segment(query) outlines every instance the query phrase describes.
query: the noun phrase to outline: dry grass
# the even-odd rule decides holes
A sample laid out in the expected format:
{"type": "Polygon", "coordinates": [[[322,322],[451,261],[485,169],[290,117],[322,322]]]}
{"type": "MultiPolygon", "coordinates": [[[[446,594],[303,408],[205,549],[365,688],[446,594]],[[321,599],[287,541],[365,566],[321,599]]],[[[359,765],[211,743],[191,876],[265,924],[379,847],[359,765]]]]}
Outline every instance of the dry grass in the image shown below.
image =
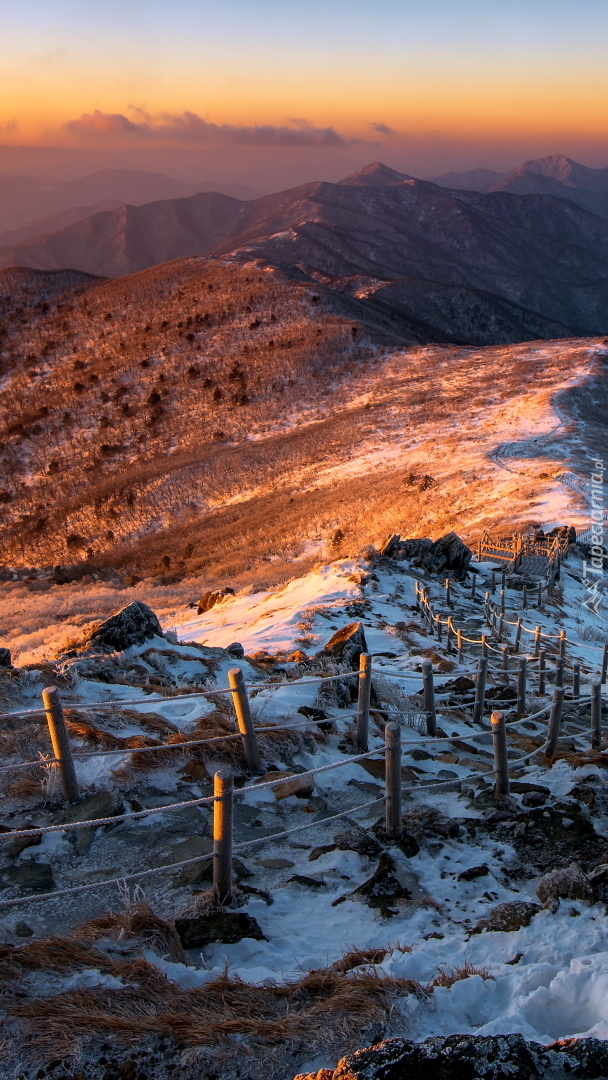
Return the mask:
{"type": "Polygon", "coordinates": [[[477,967],[469,961],[465,959],[464,963],[448,970],[440,969],[439,975],[435,977],[428,987],[429,990],[439,987],[449,988],[457,982],[468,978],[477,975],[486,980],[494,978],[487,968],[483,967],[477,967]]]}

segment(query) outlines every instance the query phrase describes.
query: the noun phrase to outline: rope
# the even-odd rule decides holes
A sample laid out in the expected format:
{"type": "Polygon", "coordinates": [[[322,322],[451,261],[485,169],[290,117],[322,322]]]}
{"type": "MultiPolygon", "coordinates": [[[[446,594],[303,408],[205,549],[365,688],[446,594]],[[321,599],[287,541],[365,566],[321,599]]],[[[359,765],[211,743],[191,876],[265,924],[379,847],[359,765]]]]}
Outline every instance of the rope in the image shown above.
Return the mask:
{"type": "MultiPolygon", "coordinates": [[[[16,903],[33,903],[91,890],[138,879],[153,874],[163,874],[169,871],[199,862],[203,863],[214,858],[214,854],[209,854],[150,869],[103,882],[79,886],[24,898],[20,897],[0,902],[0,909],[11,906],[16,903]]],[[[347,816],[384,800],[380,798],[356,806],[350,809],[316,822],[311,822],[270,836],[262,837],[233,846],[233,851],[245,850],[245,848],[264,841],[270,841],[347,816]]]]}

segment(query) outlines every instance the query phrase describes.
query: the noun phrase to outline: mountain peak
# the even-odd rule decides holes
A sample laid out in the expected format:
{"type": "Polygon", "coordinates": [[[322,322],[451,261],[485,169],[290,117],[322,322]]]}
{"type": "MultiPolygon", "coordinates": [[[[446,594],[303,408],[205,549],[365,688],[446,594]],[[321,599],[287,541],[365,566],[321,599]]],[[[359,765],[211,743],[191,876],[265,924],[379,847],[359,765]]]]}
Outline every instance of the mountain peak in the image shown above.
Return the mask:
{"type": "Polygon", "coordinates": [[[360,170],[337,182],[341,185],[355,186],[360,185],[367,185],[381,187],[412,180],[416,178],[409,175],[401,173],[377,161],[369,164],[360,170]]]}
{"type": "Polygon", "coordinates": [[[521,175],[526,172],[551,178],[570,188],[583,188],[593,191],[606,191],[608,187],[608,168],[590,168],[582,165],[562,154],[555,154],[543,158],[526,160],[523,164],[506,175],[502,180],[507,180],[517,175],[521,175]]]}

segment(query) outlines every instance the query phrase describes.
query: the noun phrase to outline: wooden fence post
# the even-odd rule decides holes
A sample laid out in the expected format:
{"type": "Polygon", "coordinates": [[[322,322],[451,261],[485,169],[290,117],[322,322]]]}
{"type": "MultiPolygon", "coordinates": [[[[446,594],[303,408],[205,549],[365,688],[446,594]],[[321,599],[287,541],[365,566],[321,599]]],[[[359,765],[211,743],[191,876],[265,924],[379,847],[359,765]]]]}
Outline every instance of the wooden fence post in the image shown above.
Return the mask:
{"type": "Polygon", "coordinates": [[[535,628],[534,639],[534,654],[536,658],[539,654],[540,647],[541,641],[541,627],[537,624],[535,628]]]}
{"type": "Polygon", "coordinates": [[[494,595],[496,588],[496,571],[492,569],[491,574],[491,588],[490,590],[492,595],[494,595]]]}
{"type": "Polygon", "coordinates": [[[504,629],[504,614],[502,611],[499,616],[497,634],[497,638],[498,642],[502,642],[504,629]]]}
{"type": "Polygon", "coordinates": [[[401,805],[401,731],[399,723],[388,723],[385,727],[385,769],[386,791],[386,834],[389,839],[399,839],[402,834],[401,805]]]}
{"type": "Polygon", "coordinates": [[[420,585],[418,581],[419,580],[415,580],[415,609],[420,612],[420,585]]]}
{"type": "Polygon", "coordinates": [[[547,741],[545,749],[545,753],[551,757],[555,754],[559,737],[564,696],[564,688],[555,686],[554,690],[551,710],[549,718],[547,741]]]}
{"type": "Polygon", "coordinates": [[[451,582],[448,576],[445,580],[445,585],[446,603],[448,608],[450,609],[452,608],[451,593],[451,582]]]}
{"type": "Polygon", "coordinates": [[[601,683],[598,681],[593,681],[591,688],[591,740],[592,748],[597,750],[601,749],[602,733],[601,706],[601,683]]]}
{"type": "Polygon", "coordinates": [[[259,775],[262,770],[261,761],[257,744],[257,740],[251,716],[249,701],[244,682],[243,674],[240,668],[229,669],[228,676],[229,684],[232,691],[233,701],[239,729],[241,734],[248,770],[255,775],[259,775]]]}
{"type": "Polygon", "coordinates": [[[542,584],[539,580],[537,588],[537,608],[540,612],[542,609],[542,584]]]}
{"type": "Polygon", "coordinates": [[[538,689],[539,696],[544,696],[546,692],[546,649],[540,648],[538,656],[539,656],[538,675],[539,682],[538,689]]]}
{"type": "Polygon", "coordinates": [[[509,684],[509,650],[508,645],[502,645],[502,671],[505,678],[506,683],[509,684]]]}
{"type": "Polygon", "coordinates": [[[559,652],[561,659],[565,658],[566,652],[566,630],[560,630],[559,635],[559,652]]]}
{"type": "Polygon", "coordinates": [[[482,541],[480,540],[478,541],[477,552],[477,559],[478,563],[481,563],[482,559],[481,557],[482,553],[482,541]]]}
{"type": "Polygon", "coordinates": [[[473,716],[473,722],[477,724],[482,723],[484,706],[488,663],[487,655],[480,657],[478,668],[476,683],[476,689],[473,716]]]}
{"type": "Polygon", "coordinates": [[[573,662],[572,690],[573,700],[578,701],[580,697],[580,662],[573,662]]]}
{"type": "Polygon", "coordinates": [[[438,642],[442,642],[442,624],[440,614],[435,617],[436,626],[436,630],[438,642]]]}
{"type": "Polygon", "coordinates": [[[518,665],[517,698],[517,712],[518,716],[524,716],[526,711],[526,692],[527,670],[527,659],[524,657],[520,657],[518,665]]]}
{"type": "Polygon", "coordinates": [[[503,568],[501,574],[501,591],[505,592],[504,591],[506,588],[506,569],[503,568]]]}
{"type": "Polygon", "coordinates": [[[48,687],[41,692],[54,755],[58,762],[63,792],[66,800],[71,803],[78,801],[80,795],[68,733],[58,688],[54,687],[48,687]]]}
{"type": "Polygon", "coordinates": [[[486,590],[484,598],[484,616],[485,624],[488,625],[490,620],[490,592],[486,590]]]}
{"type": "Polygon", "coordinates": [[[516,627],[514,643],[514,653],[518,652],[520,647],[522,628],[522,621],[521,617],[518,617],[516,627]]]}
{"type": "Polygon", "coordinates": [[[362,752],[368,752],[368,747],[369,714],[370,706],[372,659],[370,654],[362,653],[360,657],[359,668],[358,691],[357,732],[357,745],[362,752]]]}
{"type": "Polygon", "coordinates": [[[605,643],[603,649],[602,663],[601,670],[601,683],[604,684],[606,683],[608,676],[608,643],[605,643]]]}
{"type": "Polygon", "coordinates": [[[508,765],[508,754],[504,713],[500,711],[494,711],[491,715],[491,723],[494,757],[495,785],[495,799],[507,798],[510,792],[508,765]]]}
{"type": "Polygon", "coordinates": [[[457,629],[456,631],[457,647],[458,661],[461,665],[464,661],[463,636],[462,629],[457,629]]]}
{"type": "Polygon", "coordinates": [[[501,614],[505,614],[506,607],[505,596],[505,589],[501,587],[500,594],[500,610],[501,614]]]}
{"type": "Polygon", "coordinates": [[[230,904],[232,897],[232,844],[233,822],[233,775],[229,769],[218,769],[214,775],[213,833],[214,849],[213,874],[213,888],[216,899],[223,905],[230,904]]]}
{"type": "Polygon", "coordinates": [[[434,692],[434,685],[432,664],[430,660],[423,660],[421,665],[423,680],[424,708],[426,715],[427,734],[430,736],[436,735],[436,710],[434,692]]]}
{"type": "Polygon", "coordinates": [[[564,686],[564,660],[561,656],[556,658],[555,679],[555,686],[562,687],[564,686]]]}
{"type": "Polygon", "coordinates": [[[452,617],[448,615],[447,624],[447,651],[450,655],[453,651],[453,636],[454,632],[453,627],[452,617]]]}

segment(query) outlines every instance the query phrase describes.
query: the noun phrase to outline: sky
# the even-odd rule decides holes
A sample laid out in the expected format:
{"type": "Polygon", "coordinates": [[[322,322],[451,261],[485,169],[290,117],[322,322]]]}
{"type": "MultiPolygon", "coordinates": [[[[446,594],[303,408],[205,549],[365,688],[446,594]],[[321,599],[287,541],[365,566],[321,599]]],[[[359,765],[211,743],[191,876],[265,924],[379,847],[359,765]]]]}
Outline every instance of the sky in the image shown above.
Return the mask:
{"type": "Polygon", "coordinates": [[[65,0],[0,0],[0,170],[15,168],[86,171],[91,163],[124,163],[165,170],[189,179],[239,180],[269,189],[276,184],[319,178],[333,179],[377,159],[414,176],[482,166],[504,170],[530,157],[562,152],[590,166],[608,165],[608,5],[605,0],[347,0],[65,0]],[[23,148],[55,148],[56,154],[27,152],[23,148]]]}

